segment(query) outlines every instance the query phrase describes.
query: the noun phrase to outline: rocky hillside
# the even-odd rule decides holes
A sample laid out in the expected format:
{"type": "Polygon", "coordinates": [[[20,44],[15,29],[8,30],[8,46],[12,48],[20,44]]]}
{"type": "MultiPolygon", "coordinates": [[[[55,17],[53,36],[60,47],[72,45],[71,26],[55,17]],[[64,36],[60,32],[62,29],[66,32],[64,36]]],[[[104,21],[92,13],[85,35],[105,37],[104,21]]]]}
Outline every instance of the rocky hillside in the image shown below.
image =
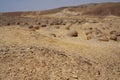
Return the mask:
{"type": "Polygon", "coordinates": [[[120,3],[103,3],[99,4],[88,4],[77,6],[65,7],[44,11],[22,12],[18,12],[0,13],[0,80],[120,80],[120,13],[120,3]]]}

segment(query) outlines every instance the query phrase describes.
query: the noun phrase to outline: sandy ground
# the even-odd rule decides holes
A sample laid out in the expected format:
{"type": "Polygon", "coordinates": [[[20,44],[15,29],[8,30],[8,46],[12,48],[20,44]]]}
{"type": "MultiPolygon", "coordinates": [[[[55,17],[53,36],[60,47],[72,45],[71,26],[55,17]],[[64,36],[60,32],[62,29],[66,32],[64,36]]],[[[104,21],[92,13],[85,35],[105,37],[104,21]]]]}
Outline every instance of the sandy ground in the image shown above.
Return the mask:
{"type": "MultiPolygon", "coordinates": [[[[115,41],[103,42],[105,41],[98,41],[94,39],[92,40],[84,40],[74,37],[66,37],[62,38],[50,36],[46,33],[51,31],[45,29],[33,31],[26,27],[14,26],[2,26],[4,27],[0,27],[0,75],[0,79],[3,80],[119,80],[120,78],[120,50],[120,43],[115,41]]],[[[55,31],[60,35],[61,34],[63,33],[61,32],[55,31]]]]}
{"type": "MultiPolygon", "coordinates": [[[[0,19],[0,80],[120,80],[120,17],[111,15],[107,16],[80,16],[81,12],[77,13],[73,11],[78,9],[79,10],[80,9],[76,7],[76,9],[74,8],[72,12],[67,9],[61,8],[60,10],[58,9],[44,12],[42,13],[47,15],[41,15],[43,16],[38,15],[42,12],[34,12],[29,12],[25,14],[22,13],[5,13],[9,15],[7,16],[1,14],[0,19]],[[57,13],[53,13],[57,10],[57,13]],[[22,14],[22,16],[18,15],[22,14]]],[[[88,9],[89,11],[89,7],[88,5],[88,9]]]]}

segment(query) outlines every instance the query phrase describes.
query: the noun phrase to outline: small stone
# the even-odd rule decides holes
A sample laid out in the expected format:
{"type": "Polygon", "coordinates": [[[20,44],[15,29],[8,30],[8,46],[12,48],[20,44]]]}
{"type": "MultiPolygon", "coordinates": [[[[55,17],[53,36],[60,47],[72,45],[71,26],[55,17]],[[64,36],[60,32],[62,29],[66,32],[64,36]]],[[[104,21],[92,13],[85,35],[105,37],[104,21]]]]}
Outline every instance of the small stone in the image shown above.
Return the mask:
{"type": "Polygon", "coordinates": [[[110,38],[112,40],[117,41],[117,36],[115,35],[111,35],[110,38]]]}
{"type": "Polygon", "coordinates": [[[91,34],[92,34],[92,31],[90,30],[86,30],[85,33],[86,35],[91,34]]]}
{"type": "Polygon", "coordinates": [[[109,33],[111,34],[116,34],[116,30],[115,32],[114,30],[109,33]]]}
{"type": "Polygon", "coordinates": [[[101,36],[101,37],[97,39],[100,41],[109,41],[108,37],[106,36],[101,36]]]}
{"type": "Polygon", "coordinates": [[[69,31],[67,35],[71,37],[77,37],[78,36],[78,32],[74,30],[70,30],[72,31],[69,31]]]}
{"type": "Polygon", "coordinates": [[[45,24],[43,25],[40,26],[42,27],[47,27],[47,25],[45,24]]]}
{"type": "Polygon", "coordinates": [[[89,34],[86,36],[87,40],[88,40],[92,39],[93,35],[91,34],[89,34]]]}

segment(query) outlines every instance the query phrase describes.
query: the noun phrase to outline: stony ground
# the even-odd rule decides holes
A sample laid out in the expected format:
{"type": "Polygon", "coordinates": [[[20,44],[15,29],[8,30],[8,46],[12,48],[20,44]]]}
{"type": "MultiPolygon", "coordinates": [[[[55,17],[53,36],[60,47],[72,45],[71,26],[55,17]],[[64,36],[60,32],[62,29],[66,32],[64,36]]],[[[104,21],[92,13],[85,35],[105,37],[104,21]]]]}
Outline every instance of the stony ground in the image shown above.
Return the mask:
{"type": "MultiPolygon", "coordinates": [[[[1,16],[0,14],[0,80],[120,80],[120,17],[111,15],[107,16],[100,16],[96,17],[88,16],[79,16],[73,15],[74,13],[71,14],[74,16],[69,17],[64,14],[66,10],[63,10],[63,11],[56,14],[45,15],[37,17],[29,15],[30,16],[1,16]]],[[[68,16],[68,11],[67,14],[68,16]]]]}

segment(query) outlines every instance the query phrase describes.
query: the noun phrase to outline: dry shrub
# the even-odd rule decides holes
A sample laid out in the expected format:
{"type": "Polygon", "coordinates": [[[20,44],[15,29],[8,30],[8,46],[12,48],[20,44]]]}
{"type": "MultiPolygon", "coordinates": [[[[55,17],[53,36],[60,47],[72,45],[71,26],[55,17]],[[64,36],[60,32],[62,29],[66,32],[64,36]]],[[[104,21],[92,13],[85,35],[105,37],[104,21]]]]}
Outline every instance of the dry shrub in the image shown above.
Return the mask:
{"type": "Polygon", "coordinates": [[[68,32],[67,35],[67,36],[72,37],[78,37],[78,32],[74,30],[72,30],[68,32]]]}

